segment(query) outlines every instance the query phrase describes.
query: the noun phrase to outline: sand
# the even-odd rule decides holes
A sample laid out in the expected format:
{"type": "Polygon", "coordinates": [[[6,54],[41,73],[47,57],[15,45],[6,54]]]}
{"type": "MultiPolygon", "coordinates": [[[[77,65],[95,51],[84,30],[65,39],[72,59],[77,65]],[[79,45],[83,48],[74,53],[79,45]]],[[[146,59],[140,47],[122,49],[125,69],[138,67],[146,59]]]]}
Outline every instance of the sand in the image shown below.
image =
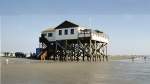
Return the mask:
{"type": "MultiPolygon", "coordinates": [[[[143,80],[142,78],[136,78],[134,77],[138,76],[131,73],[135,73],[131,71],[135,71],[134,68],[132,70],[132,66],[129,65],[125,63],[117,62],[73,62],[51,62],[47,61],[46,63],[38,63],[40,62],[36,60],[20,59],[13,58],[9,59],[8,65],[3,58],[1,69],[2,74],[1,72],[2,79],[1,82],[3,84],[142,84],[143,80]],[[14,62],[14,61],[18,61],[19,62],[14,62]]],[[[149,75],[145,77],[145,80],[143,84],[147,84],[149,81],[150,74],[147,74],[149,75]]]]}
{"type": "Polygon", "coordinates": [[[28,64],[30,63],[24,64],[3,64],[2,67],[2,84],[88,84],[93,76],[90,72],[94,72],[96,67],[96,65],[92,66],[94,65],[91,63],[79,63],[73,62],[69,63],[61,62],[63,63],[58,62],[56,63],[38,63],[28,64]]]}

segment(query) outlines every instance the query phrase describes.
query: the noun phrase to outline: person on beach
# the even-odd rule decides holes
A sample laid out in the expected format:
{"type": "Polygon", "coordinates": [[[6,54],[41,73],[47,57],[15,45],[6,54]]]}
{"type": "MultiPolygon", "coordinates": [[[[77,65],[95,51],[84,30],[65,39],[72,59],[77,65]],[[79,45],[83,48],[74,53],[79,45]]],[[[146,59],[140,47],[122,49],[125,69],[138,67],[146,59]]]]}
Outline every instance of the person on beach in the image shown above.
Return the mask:
{"type": "Polygon", "coordinates": [[[133,63],[134,61],[134,57],[135,56],[131,57],[133,63]]]}
{"type": "Polygon", "coordinates": [[[7,59],[6,59],[6,63],[7,65],[9,60],[7,59]]]}
{"type": "Polygon", "coordinates": [[[145,55],[144,58],[145,63],[147,58],[145,55]]]}

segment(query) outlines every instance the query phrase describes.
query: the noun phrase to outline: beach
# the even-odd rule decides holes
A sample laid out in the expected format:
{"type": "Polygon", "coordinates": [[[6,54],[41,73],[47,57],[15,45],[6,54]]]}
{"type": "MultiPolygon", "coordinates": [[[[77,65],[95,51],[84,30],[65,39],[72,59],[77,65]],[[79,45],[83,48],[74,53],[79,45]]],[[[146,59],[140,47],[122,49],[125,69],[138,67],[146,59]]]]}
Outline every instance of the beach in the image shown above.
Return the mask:
{"type": "Polygon", "coordinates": [[[139,61],[132,62],[129,60],[123,61],[119,61],[99,62],[55,62],[47,61],[44,63],[40,63],[40,61],[38,60],[34,60],[19,58],[1,58],[1,84],[149,84],[150,80],[150,63],[148,59],[146,63],[144,61],[138,62],[139,61]],[[9,63],[6,63],[6,59],[9,59],[9,63]]]}

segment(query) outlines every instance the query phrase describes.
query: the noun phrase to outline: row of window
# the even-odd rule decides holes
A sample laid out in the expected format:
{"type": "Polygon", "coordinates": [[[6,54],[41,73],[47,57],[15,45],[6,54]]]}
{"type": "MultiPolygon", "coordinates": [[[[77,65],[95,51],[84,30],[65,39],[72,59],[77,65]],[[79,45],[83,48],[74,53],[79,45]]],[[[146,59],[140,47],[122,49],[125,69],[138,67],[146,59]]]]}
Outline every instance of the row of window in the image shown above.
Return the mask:
{"type": "MultiPolygon", "coordinates": [[[[68,30],[66,28],[64,31],[64,35],[68,35],[68,30]]],[[[53,35],[53,33],[48,33],[48,37],[52,37],[53,35]]],[[[71,29],[70,32],[70,34],[74,34],[74,29],[71,29]]],[[[59,30],[59,35],[62,35],[62,30],[59,30]]]]}
{"type": "MultiPolygon", "coordinates": [[[[64,31],[64,35],[68,35],[68,30],[66,28],[64,31]]],[[[71,29],[70,32],[70,34],[74,34],[74,29],[71,29]]],[[[59,30],[59,35],[62,35],[62,30],[59,30]]]]}

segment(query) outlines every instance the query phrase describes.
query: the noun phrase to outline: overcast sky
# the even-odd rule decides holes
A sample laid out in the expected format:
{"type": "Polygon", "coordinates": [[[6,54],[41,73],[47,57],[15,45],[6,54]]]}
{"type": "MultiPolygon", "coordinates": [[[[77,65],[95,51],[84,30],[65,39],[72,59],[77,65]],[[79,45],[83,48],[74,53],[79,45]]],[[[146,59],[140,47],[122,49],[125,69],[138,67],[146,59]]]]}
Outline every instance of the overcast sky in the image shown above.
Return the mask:
{"type": "Polygon", "coordinates": [[[1,42],[1,50],[4,51],[16,51],[31,52],[35,51],[35,48],[38,47],[38,41],[39,35],[42,30],[47,28],[50,27],[54,27],[58,25],[63,21],[65,20],[69,20],[80,25],[85,26],[89,26],[94,29],[98,29],[103,31],[107,33],[109,35],[110,39],[109,50],[109,54],[150,54],[150,10],[150,1],[148,0],[0,0],[0,18],[1,38],[0,36],[1,42]]]}

